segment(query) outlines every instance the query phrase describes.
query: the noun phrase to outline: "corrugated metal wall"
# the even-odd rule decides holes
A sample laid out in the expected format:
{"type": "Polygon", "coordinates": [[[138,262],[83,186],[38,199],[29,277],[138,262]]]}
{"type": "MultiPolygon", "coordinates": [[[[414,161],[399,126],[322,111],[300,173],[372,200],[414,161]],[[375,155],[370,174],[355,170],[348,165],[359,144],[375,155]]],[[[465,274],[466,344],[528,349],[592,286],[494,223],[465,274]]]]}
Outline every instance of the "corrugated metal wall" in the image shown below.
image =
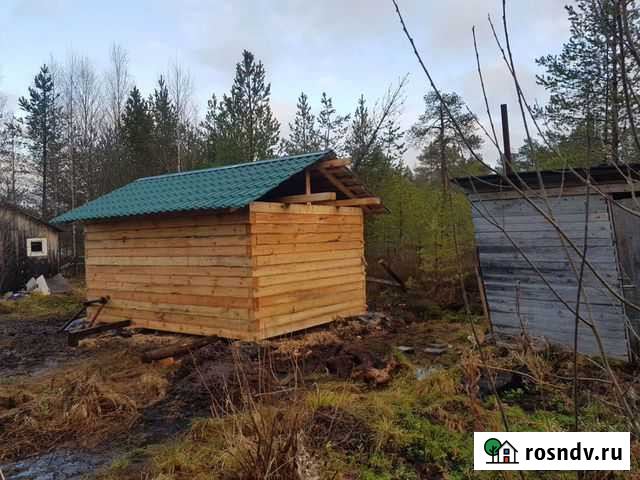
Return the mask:
{"type": "MultiPolygon", "coordinates": [[[[473,215],[480,263],[492,320],[496,330],[519,335],[523,323],[532,336],[545,336],[552,342],[573,346],[575,314],[565,306],[508,238],[513,240],[565,302],[575,309],[578,292],[578,274],[581,259],[569,246],[563,247],[559,235],[552,225],[528,203],[521,199],[503,200],[474,200],[473,215]]],[[[592,318],[597,325],[607,354],[612,357],[627,358],[627,342],[623,306],[587,268],[584,277],[580,310],[585,319],[592,318]]],[[[612,224],[606,200],[597,195],[592,195],[589,204],[589,227],[587,257],[602,277],[620,293],[620,276],[612,224]]],[[[577,245],[583,246],[585,219],[585,195],[549,199],[556,221],[577,245]]],[[[588,354],[599,354],[595,339],[589,328],[581,323],[579,330],[579,351],[588,354]]],[[[537,204],[544,208],[543,200],[536,200],[537,204]]]]}

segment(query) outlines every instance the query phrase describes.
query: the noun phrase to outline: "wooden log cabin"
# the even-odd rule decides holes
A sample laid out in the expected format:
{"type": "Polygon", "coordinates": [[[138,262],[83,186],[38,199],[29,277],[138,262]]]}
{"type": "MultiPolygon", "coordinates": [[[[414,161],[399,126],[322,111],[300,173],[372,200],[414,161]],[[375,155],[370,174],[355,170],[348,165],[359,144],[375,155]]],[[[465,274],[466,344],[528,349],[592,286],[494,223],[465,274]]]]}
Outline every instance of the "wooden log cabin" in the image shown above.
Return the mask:
{"type": "MultiPolygon", "coordinates": [[[[470,200],[481,275],[491,320],[495,331],[518,335],[524,330],[530,335],[546,337],[551,342],[573,347],[581,256],[561,237],[554,226],[500,175],[458,178],[453,181],[464,190],[470,200]]],[[[640,217],[630,211],[640,212],[640,178],[638,166],[620,168],[608,165],[576,170],[577,175],[568,170],[518,173],[510,175],[510,180],[527,192],[531,201],[546,212],[550,212],[558,225],[583,253],[586,223],[587,229],[586,257],[593,266],[595,272],[586,266],[580,294],[580,313],[583,318],[594,323],[599,331],[607,356],[624,359],[637,356],[639,351],[636,333],[640,333],[640,313],[620,299],[640,305],[640,217]],[[588,177],[592,183],[588,193],[583,180],[588,177]]],[[[578,347],[581,353],[599,355],[600,349],[590,328],[580,321],[578,347]]]]}
{"type": "Polygon", "coordinates": [[[60,265],[59,239],[60,229],[48,223],[29,211],[10,203],[0,202],[0,293],[24,289],[26,282],[32,277],[43,275],[48,276],[57,273],[60,265]]]}
{"type": "Polygon", "coordinates": [[[271,337],[330,322],[337,317],[363,313],[366,309],[363,214],[385,212],[379,198],[372,196],[348,167],[348,160],[337,159],[333,150],[196,171],[142,178],[57,218],[56,222],[82,221],[85,226],[85,247],[87,294],[88,298],[109,297],[109,301],[100,314],[99,322],[131,320],[134,326],[176,332],[252,340],[271,337]]]}

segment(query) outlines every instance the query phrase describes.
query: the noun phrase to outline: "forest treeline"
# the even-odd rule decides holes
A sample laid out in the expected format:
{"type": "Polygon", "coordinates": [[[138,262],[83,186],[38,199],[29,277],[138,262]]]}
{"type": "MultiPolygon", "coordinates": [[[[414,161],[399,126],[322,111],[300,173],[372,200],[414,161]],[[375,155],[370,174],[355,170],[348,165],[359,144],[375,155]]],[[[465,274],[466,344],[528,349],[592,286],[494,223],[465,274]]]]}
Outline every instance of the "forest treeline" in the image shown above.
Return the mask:
{"type": "MultiPolygon", "coordinates": [[[[351,158],[353,169],[382,200],[392,213],[367,220],[367,250],[370,257],[385,256],[409,274],[443,277],[453,272],[454,246],[451,227],[455,224],[460,246],[472,254],[473,244],[469,208],[464,197],[450,187],[450,177],[488,173],[472,156],[467,147],[478,149],[493,138],[454,91],[440,96],[425,90],[423,112],[406,132],[400,126],[406,78],[391,86],[376,99],[354,98],[352,111],[337,112],[330,91],[312,99],[302,92],[298,96],[296,113],[286,136],[271,107],[271,85],[266,66],[249,51],[240,52],[233,82],[227,92],[213,92],[206,105],[195,105],[192,77],[186,68],[176,63],[158,77],[154,91],[143,92],[134,84],[126,49],[114,44],[109,51],[109,68],[98,73],[90,58],[73,54],[62,64],[51,58],[36,70],[31,85],[26,85],[15,112],[8,112],[0,97],[0,199],[27,207],[48,219],[141,177],[250,161],[277,156],[333,148],[339,156],[351,158]],[[419,151],[415,169],[410,169],[404,161],[409,144],[419,151]]],[[[561,168],[565,162],[577,166],[634,163],[640,148],[634,117],[640,105],[635,93],[640,79],[639,13],[635,3],[615,0],[580,0],[565,8],[570,22],[570,36],[560,51],[535,59],[541,72],[537,79],[551,95],[546,105],[536,107],[536,115],[544,126],[546,142],[535,138],[513,154],[516,169],[561,168]]]]}

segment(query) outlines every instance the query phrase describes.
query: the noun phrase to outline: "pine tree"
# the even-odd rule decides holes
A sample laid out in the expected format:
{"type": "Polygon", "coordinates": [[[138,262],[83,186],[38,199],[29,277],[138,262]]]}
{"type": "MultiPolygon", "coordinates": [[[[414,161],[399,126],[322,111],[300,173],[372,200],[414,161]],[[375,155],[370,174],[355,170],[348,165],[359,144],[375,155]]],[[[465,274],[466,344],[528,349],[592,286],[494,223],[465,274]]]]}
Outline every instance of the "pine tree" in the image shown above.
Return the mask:
{"type": "Polygon", "coordinates": [[[214,93],[211,98],[208,100],[207,109],[204,120],[200,124],[200,129],[204,146],[205,161],[208,165],[216,165],[219,139],[219,125],[218,127],[219,104],[218,99],[214,93]]]}
{"type": "Polygon", "coordinates": [[[289,124],[290,131],[289,138],[282,141],[282,151],[288,155],[296,155],[316,151],[320,149],[321,139],[317,129],[315,116],[312,114],[307,95],[301,91],[297,104],[297,109],[294,122],[289,124]]]}
{"type": "Polygon", "coordinates": [[[40,206],[42,217],[48,218],[50,211],[48,200],[49,194],[49,188],[58,178],[50,178],[51,166],[59,153],[62,131],[62,108],[59,104],[59,94],[55,89],[54,81],[47,65],[43,65],[34,79],[34,86],[29,88],[29,98],[23,97],[19,98],[19,105],[26,114],[27,135],[31,141],[33,155],[36,160],[37,175],[41,183],[40,206]]]}
{"type": "Polygon", "coordinates": [[[418,177],[430,181],[439,180],[443,191],[447,191],[451,171],[457,169],[467,162],[464,154],[466,149],[465,143],[454,127],[454,123],[445,108],[446,104],[450,113],[456,120],[464,135],[473,148],[478,148],[483,140],[477,135],[474,116],[464,110],[464,101],[455,93],[442,93],[443,103],[435,93],[431,92],[424,97],[425,111],[411,129],[411,137],[415,145],[423,149],[418,158],[419,166],[415,169],[418,177]]]}
{"type": "Polygon", "coordinates": [[[358,99],[356,109],[352,118],[350,133],[346,142],[346,147],[351,157],[353,168],[357,170],[364,166],[367,154],[370,153],[370,147],[371,137],[374,129],[369,111],[363,94],[358,99]]]}
{"type": "Polygon", "coordinates": [[[162,74],[158,81],[158,85],[148,103],[150,107],[153,120],[153,143],[152,150],[154,163],[156,163],[158,171],[163,173],[179,171],[179,167],[177,159],[177,139],[176,134],[178,126],[178,117],[175,107],[170,99],[169,92],[162,74]]]}
{"type": "MultiPolygon", "coordinates": [[[[625,129],[629,120],[624,103],[624,83],[628,82],[629,89],[635,91],[638,85],[638,66],[630,57],[628,48],[621,56],[622,33],[619,27],[621,23],[619,6],[622,2],[615,0],[578,0],[575,4],[566,7],[570,24],[571,35],[559,54],[546,56],[536,59],[537,63],[545,69],[545,74],[537,77],[538,83],[548,90],[550,98],[544,112],[557,135],[579,135],[583,137],[580,143],[592,146],[588,149],[592,163],[601,163],[606,159],[613,162],[619,162],[625,143],[625,129]]],[[[638,18],[639,9],[630,2],[627,14],[633,18],[638,18]]],[[[638,108],[634,96],[630,96],[632,112],[638,108]]]]}
{"type": "Polygon", "coordinates": [[[5,186],[0,185],[0,198],[4,198],[13,204],[18,204],[22,199],[23,192],[21,179],[25,162],[24,153],[25,144],[24,131],[24,126],[22,120],[12,115],[5,120],[0,132],[0,180],[5,186]]]}
{"type": "Polygon", "coordinates": [[[134,85],[126,102],[122,122],[122,126],[127,152],[127,164],[120,166],[120,173],[123,179],[123,184],[140,177],[162,173],[152,156],[151,149],[154,138],[154,121],[147,102],[142,97],[140,90],[134,85]]]}
{"type": "Polygon", "coordinates": [[[239,163],[253,161],[272,156],[274,147],[278,144],[279,134],[279,122],[274,118],[270,105],[270,84],[266,82],[266,74],[262,62],[256,61],[252,53],[245,50],[242,55],[242,61],[237,64],[234,82],[229,95],[224,95],[222,99],[217,117],[218,133],[218,163],[239,163]]]}
{"type": "Polygon", "coordinates": [[[331,148],[339,154],[341,154],[344,148],[344,143],[348,128],[348,122],[351,115],[346,115],[342,116],[337,114],[332,102],[332,98],[327,96],[323,91],[321,99],[321,109],[318,116],[318,128],[321,139],[321,148],[326,149],[331,148]]]}

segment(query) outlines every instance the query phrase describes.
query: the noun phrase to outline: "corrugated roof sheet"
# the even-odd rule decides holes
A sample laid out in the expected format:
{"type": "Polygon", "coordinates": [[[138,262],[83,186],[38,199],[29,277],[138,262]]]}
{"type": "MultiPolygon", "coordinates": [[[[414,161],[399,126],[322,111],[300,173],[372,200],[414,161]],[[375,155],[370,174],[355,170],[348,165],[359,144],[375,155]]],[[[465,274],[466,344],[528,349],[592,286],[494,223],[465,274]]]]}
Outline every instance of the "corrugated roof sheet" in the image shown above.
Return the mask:
{"type": "Polygon", "coordinates": [[[332,150],[215,168],[142,178],[53,219],[51,223],[61,223],[173,212],[212,209],[237,208],[243,207],[258,199],[292,176],[318,161],[336,157],[332,150]]]}

